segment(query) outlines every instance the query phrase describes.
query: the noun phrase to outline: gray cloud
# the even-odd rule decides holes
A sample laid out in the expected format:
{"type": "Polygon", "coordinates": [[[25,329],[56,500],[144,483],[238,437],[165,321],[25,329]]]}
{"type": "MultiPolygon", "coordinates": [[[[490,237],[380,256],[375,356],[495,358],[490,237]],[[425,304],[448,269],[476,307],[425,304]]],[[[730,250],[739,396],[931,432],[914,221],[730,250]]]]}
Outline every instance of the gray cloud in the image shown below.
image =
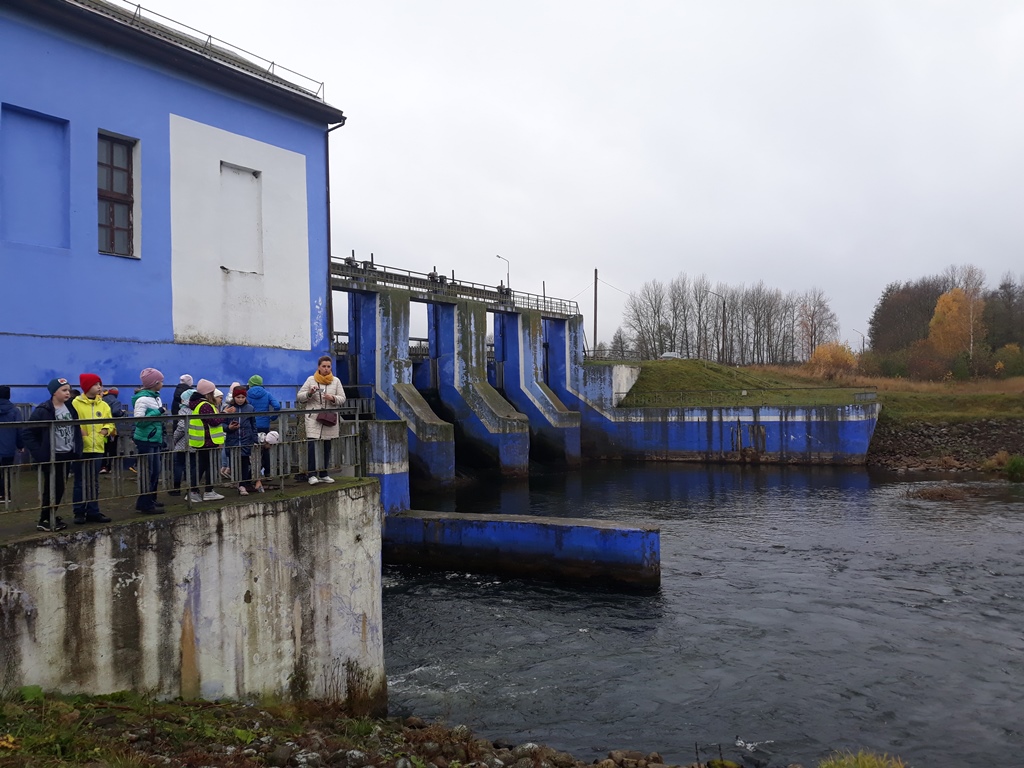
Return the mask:
{"type": "MultiPolygon", "coordinates": [[[[568,297],[580,292],[581,310],[590,315],[594,267],[608,283],[629,292],[651,278],[668,279],[681,271],[736,285],[761,281],[784,290],[822,287],[841,318],[843,336],[856,344],[884,284],[940,271],[949,263],[973,263],[984,269],[991,283],[1020,264],[1024,109],[1024,8],[1013,2],[672,2],[530,1],[503,4],[470,2],[309,2],[150,0],[146,6],[328,83],[325,94],[351,118],[332,140],[335,249],[422,272],[434,267],[472,281],[498,283],[506,268],[493,254],[509,257],[513,288],[568,297]]],[[[624,295],[602,285],[600,337],[608,341],[619,322],[624,295]]]]}

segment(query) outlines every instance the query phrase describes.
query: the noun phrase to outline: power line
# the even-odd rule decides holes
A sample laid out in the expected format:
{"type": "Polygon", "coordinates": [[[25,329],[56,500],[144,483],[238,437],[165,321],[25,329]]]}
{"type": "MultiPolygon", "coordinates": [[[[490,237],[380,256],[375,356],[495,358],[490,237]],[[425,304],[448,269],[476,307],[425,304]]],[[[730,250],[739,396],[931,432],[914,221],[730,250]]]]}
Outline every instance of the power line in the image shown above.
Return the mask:
{"type": "Polygon", "coordinates": [[[630,295],[630,293],[619,288],[611,284],[600,278],[598,278],[598,281],[616,290],[625,295],[630,295]]]}

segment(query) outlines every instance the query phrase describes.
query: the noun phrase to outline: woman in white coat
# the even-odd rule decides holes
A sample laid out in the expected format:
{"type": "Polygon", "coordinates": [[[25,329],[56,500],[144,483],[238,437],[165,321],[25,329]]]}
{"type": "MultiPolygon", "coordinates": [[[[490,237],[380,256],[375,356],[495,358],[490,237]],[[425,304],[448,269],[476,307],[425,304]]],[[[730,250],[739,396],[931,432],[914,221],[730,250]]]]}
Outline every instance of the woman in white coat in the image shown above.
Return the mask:
{"type": "Polygon", "coordinates": [[[333,409],[323,412],[306,413],[304,417],[307,442],[308,483],[312,485],[322,482],[327,483],[335,482],[326,471],[331,462],[332,440],[340,435],[338,409],[345,403],[346,397],[341,383],[332,373],[332,358],[326,355],[319,358],[317,372],[307,379],[297,393],[298,403],[307,410],[333,409]]]}

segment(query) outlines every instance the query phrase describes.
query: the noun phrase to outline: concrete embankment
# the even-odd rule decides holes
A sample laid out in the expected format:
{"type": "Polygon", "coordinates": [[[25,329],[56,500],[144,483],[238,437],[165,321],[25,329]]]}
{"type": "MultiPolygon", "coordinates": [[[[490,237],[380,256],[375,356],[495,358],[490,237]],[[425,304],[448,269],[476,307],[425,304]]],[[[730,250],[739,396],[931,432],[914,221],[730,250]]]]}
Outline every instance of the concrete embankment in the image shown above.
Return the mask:
{"type": "Polygon", "coordinates": [[[953,424],[939,421],[899,422],[882,417],[877,424],[867,456],[868,465],[896,470],[931,470],[966,471],[982,469],[983,463],[1001,451],[1011,454],[1024,453],[1024,419],[987,419],[953,424]]]}
{"type": "Polygon", "coordinates": [[[244,503],[119,522],[42,537],[33,535],[0,546],[0,693],[34,685],[51,692],[97,694],[128,690],[156,696],[211,699],[267,696],[328,699],[343,702],[352,713],[379,714],[387,710],[383,652],[380,573],[381,502],[376,481],[354,481],[347,486],[288,497],[270,493],[244,503]]]}

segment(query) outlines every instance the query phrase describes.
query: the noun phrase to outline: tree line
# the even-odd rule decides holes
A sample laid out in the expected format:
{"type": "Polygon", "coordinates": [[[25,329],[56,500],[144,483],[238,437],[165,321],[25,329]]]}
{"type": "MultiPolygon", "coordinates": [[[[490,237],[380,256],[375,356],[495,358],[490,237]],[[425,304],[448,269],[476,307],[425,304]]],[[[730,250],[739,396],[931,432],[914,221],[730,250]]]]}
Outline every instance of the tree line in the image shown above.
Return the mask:
{"type": "Polygon", "coordinates": [[[837,341],[839,330],[838,319],[823,291],[815,287],[803,293],[770,288],[761,281],[752,286],[717,283],[713,286],[705,274],[691,278],[684,272],[665,283],[657,279],[646,282],[639,291],[629,294],[621,326],[615,332],[610,347],[599,344],[596,352],[618,359],[654,359],[666,353],[675,353],[683,357],[709,359],[732,365],[785,364],[807,361],[819,345],[837,341]]]}
{"type": "Polygon", "coordinates": [[[1005,273],[995,288],[987,288],[984,271],[974,265],[952,265],[939,274],[887,285],[874,308],[869,324],[870,351],[861,356],[860,367],[864,373],[932,380],[976,376],[1024,375],[1024,281],[1011,273],[1005,273]]]}

